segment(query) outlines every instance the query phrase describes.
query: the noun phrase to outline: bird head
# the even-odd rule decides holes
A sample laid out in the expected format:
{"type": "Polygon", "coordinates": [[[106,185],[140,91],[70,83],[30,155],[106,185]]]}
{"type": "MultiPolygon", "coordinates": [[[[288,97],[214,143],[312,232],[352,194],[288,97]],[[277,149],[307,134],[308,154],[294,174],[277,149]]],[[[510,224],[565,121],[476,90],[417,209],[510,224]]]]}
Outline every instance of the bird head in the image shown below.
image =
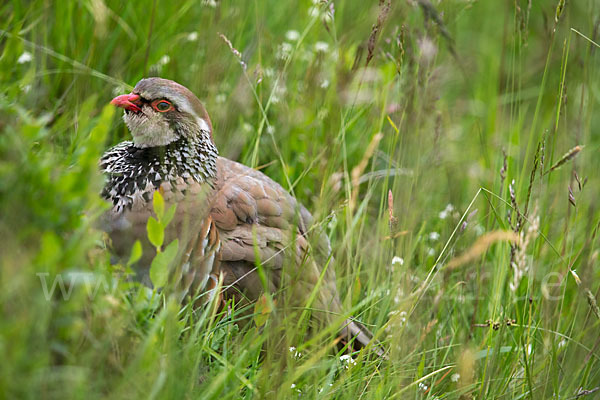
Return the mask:
{"type": "Polygon", "coordinates": [[[209,140],[213,145],[212,132],[212,125],[207,112],[202,104],[194,94],[187,88],[173,81],[160,78],[147,78],[139,81],[131,93],[118,96],[111,101],[112,104],[125,110],[123,118],[133,137],[134,146],[142,148],[160,146],[164,146],[183,138],[194,140],[209,140]]]}

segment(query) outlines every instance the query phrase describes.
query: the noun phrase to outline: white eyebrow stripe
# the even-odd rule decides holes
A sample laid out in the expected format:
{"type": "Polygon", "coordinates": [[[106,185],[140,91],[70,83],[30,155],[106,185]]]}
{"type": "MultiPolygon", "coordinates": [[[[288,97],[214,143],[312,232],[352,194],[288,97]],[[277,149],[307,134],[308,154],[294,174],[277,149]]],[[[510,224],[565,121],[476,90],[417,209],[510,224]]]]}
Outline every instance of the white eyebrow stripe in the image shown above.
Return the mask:
{"type": "Polygon", "coordinates": [[[190,114],[195,115],[195,113],[190,106],[189,103],[186,98],[176,93],[171,92],[166,96],[171,99],[180,110],[190,114]]]}
{"type": "Polygon", "coordinates": [[[210,128],[207,122],[202,118],[198,117],[197,120],[197,122],[201,130],[209,132],[211,132],[210,128]]]}
{"type": "MultiPolygon", "coordinates": [[[[174,103],[177,108],[182,111],[195,116],[196,114],[190,105],[187,99],[183,96],[177,92],[172,90],[165,90],[163,97],[170,101],[174,103]]],[[[161,96],[159,94],[146,91],[139,94],[144,98],[149,99],[161,96]]]]}

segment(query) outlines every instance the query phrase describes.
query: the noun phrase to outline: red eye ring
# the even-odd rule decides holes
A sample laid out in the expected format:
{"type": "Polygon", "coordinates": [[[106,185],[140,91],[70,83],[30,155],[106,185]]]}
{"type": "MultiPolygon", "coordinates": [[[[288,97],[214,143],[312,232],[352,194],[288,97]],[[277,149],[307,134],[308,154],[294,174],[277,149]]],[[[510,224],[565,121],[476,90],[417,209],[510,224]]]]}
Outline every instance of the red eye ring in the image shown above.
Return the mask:
{"type": "Polygon", "coordinates": [[[163,113],[161,112],[166,112],[172,110],[173,108],[172,104],[168,101],[164,99],[159,99],[161,100],[156,100],[151,103],[152,107],[157,111],[163,113]]]}

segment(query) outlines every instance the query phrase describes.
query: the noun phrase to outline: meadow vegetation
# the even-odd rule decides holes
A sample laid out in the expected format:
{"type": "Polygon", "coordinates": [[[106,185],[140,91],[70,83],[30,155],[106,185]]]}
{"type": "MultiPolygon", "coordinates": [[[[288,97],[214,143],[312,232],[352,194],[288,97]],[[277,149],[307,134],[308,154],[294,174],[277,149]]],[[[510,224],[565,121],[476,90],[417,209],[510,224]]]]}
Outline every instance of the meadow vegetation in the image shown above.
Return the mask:
{"type": "Polygon", "coordinates": [[[494,1],[457,0],[361,1],[228,1],[208,0],[123,2],[110,0],[14,1],[0,3],[0,397],[55,399],[207,398],[424,399],[582,399],[600,397],[600,274],[598,242],[600,177],[600,3],[594,0],[494,1]],[[221,314],[215,300],[197,312],[128,278],[129,266],[112,263],[104,235],[94,224],[108,206],[98,197],[104,182],[97,165],[103,151],[129,136],[120,113],[107,103],[146,76],[159,76],[180,82],[199,96],[210,114],[220,154],[260,169],[300,199],[315,216],[316,226],[331,238],[339,287],[345,308],[371,329],[389,352],[388,361],[368,353],[336,354],[334,330],[299,341],[296,323],[264,302],[255,306],[252,324],[239,325],[239,313],[221,314]]]}

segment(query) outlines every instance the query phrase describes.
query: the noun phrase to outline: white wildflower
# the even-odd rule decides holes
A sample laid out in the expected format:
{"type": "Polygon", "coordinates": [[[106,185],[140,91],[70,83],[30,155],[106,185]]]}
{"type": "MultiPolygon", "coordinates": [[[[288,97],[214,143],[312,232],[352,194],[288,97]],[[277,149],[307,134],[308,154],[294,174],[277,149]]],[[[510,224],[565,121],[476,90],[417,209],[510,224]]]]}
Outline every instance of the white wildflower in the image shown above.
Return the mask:
{"type": "Polygon", "coordinates": [[[33,58],[31,53],[27,51],[24,51],[20,56],[17,61],[18,64],[24,64],[30,62],[33,58]]]}
{"type": "Polygon", "coordinates": [[[192,32],[187,35],[186,39],[191,42],[196,41],[198,38],[198,33],[196,32],[192,32]]]}
{"type": "Polygon", "coordinates": [[[458,373],[453,373],[455,374],[451,375],[451,381],[454,382],[458,382],[458,381],[460,378],[460,374],[458,373]]]}
{"type": "Polygon", "coordinates": [[[328,51],[329,50],[329,46],[328,43],[321,41],[317,41],[319,42],[316,42],[314,47],[316,52],[322,52],[324,53],[328,51]]]}
{"type": "Polygon", "coordinates": [[[454,207],[453,205],[449,203],[444,210],[439,213],[439,218],[441,219],[445,219],[454,211],[454,207]]]}
{"type": "Polygon", "coordinates": [[[403,311],[399,313],[398,322],[400,327],[402,327],[406,324],[407,318],[406,320],[407,312],[405,311],[403,311]]]}
{"type": "Polygon", "coordinates": [[[291,55],[293,48],[291,44],[287,42],[284,42],[279,45],[277,50],[276,53],[276,57],[279,59],[283,60],[287,60],[291,55]]]}
{"type": "Polygon", "coordinates": [[[295,41],[299,39],[300,35],[298,31],[294,30],[290,30],[286,32],[285,36],[287,40],[291,41],[295,41]]]}
{"type": "Polygon", "coordinates": [[[420,390],[424,391],[424,392],[428,390],[428,386],[423,383],[424,382],[419,382],[418,386],[420,390]]]}
{"type": "Polygon", "coordinates": [[[395,304],[399,304],[403,298],[404,296],[403,290],[399,289],[393,299],[393,300],[395,304]]]}
{"type": "Polygon", "coordinates": [[[330,83],[331,82],[327,79],[325,79],[321,82],[320,87],[324,89],[328,87],[329,87],[330,83]]]}
{"type": "Polygon", "coordinates": [[[289,352],[292,353],[293,353],[294,358],[298,359],[299,358],[300,358],[302,354],[300,354],[302,353],[297,351],[296,347],[292,346],[289,348],[289,352]]]}
{"type": "Polygon", "coordinates": [[[396,256],[394,256],[391,263],[393,264],[391,265],[399,264],[400,266],[404,265],[404,259],[400,257],[396,256]]]}
{"type": "Polygon", "coordinates": [[[477,236],[481,236],[485,231],[485,228],[480,224],[476,224],[475,227],[475,232],[477,236]]]}
{"type": "Polygon", "coordinates": [[[345,368],[348,369],[349,369],[351,365],[357,365],[357,363],[355,359],[354,359],[349,355],[345,354],[345,355],[340,356],[340,361],[341,361],[346,363],[345,368]]]}
{"type": "Polygon", "coordinates": [[[440,237],[440,234],[437,232],[431,232],[428,237],[429,239],[433,241],[437,241],[440,237]]]}
{"type": "Polygon", "coordinates": [[[436,44],[428,37],[426,36],[417,40],[417,41],[421,56],[423,61],[428,62],[432,61],[436,54],[438,50],[436,44]]]}
{"type": "Polygon", "coordinates": [[[282,99],[286,97],[287,89],[285,85],[284,85],[280,82],[275,86],[273,90],[273,94],[271,98],[271,103],[276,104],[280,103],[282,99]]]}
{"type": "Polygon", "coordinates": [[[164,55],[159,59],[158,64],[162,66],[168,64],[170,61],[170,57],[168,55],[164,55]]]}
{"type": "Polygon", "coordinates": [[[395,255],[392,259],[390,267],[388,268],[391,272],[395,272],[395,267],[397,263],[399,266],[403,266],[404,264],[404,259],[400,257],[396,256],[395,255]]]}
{"type": "Polygon", "coordinates": [[[398,310],[394,310],[390,312],[389,311],[388,316],[390,320],[385,329],[385,333],[395,332],[399,328],[404,327],[407,321],[407,312],[403,311],[399,312],[398,310]]]}

